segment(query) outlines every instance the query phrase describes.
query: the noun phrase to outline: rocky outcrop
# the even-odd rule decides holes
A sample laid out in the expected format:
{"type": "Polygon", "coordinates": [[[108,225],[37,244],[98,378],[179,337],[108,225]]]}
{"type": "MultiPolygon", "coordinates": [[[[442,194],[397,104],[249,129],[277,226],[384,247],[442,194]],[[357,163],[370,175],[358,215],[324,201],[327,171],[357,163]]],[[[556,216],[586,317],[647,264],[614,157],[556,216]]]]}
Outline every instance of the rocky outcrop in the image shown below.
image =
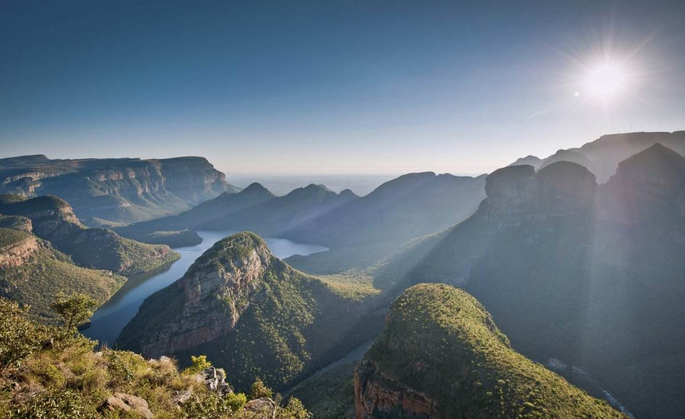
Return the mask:
{"type": "Polygon", "coordinates": [[[100,411],[105,412],[114,412],[114,414],[119,414],[123,413],[130,414],[136,417],[141,417],[147,419],[153,419],[154,415],[150,409],[147,401],[140,397],[124,393],[117,392],[107,398],[100,408],[100,411]]]}
{"type": "Polygon", "coordinates": [[[662,218],[679,217],[685,214],[685,158],[671,149],[660,144],[656,144],[620,163],[616,173],[603,187],[603,195],[601,210],[602,216],[609,216],[620,219],[623,223],[632,224],[662,218]]]}
{"type": "Polygon", "coordinates": [[[567,161],[560,161],[545,167],[536,173],[534,167],[527,165],[514,165],[497,170],[487,177],[485,189],[487,197],[481,204],[478,213],[492,220],[506,224],[516,224],[529,219],[564,215],[593,209],[595,204],[597,185],[593,174],[583,166],[567,161]]]}
{"type": "Polygon", "coordinates": [[[180,280],[149,297],[117,339],[118,347],[140,353],[148,357],[156,357],[162,354],[173,355],[182,361],[198,354],[206,355],[213,364],[230,372],[231,384],[240,389],[247,389],[257,377],[276,390],[283,390],[321,365],[334,361],[370,338],[380,327],[379,316],[368,311],[374,308],[377,294],[359,289],[355,294],[339,290],[325,279],[307,275],[294,269],[271,253],[263,239],[253,233],[242,232],[219,241],[196,260],[180,280]]]}
{"type": "Polygon", "coordinates": [[[436,403],[424,394],[412,390],[377,371],[379,367],[375,362],[365,361],[355,370],[354,382],[355,400],[355,414],[357,419],[372,418],[379,413],[402,415],[400,417],[428,419],[437,416],[436,403]]]}
{"type": "MultiPolygon", "coordinates": [[[[39,247],[39,244],[33,235],[25,235],[23,238],[13,243],[0,247],[0,269],[7,269],[21,266],[25,263],[35,254],[39,247]]],[[[4,230],[0,229],[0,233],[4,230]]]]}
{"type": "Polygon", "coordinates": [[[154,357],[191,348],[214,339],[234,329],[243,312],[250,306],[250,302],[261,283],[261,278],[272,265],[272,256],[265,242],[254,234],[242,233],[229,240],[223,240],[219,242],[195,262],[182,278],[172,286],[182,291],[182,296],[177,297],[180,302],[176,318],[163,325],[142,344],[142,352],[148,356],[154,357]]]}

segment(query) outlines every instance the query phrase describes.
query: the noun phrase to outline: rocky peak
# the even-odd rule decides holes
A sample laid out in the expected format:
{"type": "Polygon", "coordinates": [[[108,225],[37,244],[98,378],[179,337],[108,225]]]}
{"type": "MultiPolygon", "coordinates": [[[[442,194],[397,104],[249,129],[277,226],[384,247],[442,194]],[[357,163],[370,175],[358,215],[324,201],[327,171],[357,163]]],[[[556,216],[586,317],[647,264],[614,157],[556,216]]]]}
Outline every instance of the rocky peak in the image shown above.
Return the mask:
{"type": "Polygon", "coordinates": [[[587,209],[594,206],[597,188],[595,177],[586,167],[568,161],[559,161],[543,168],[536,174],[539,181],[539,191],[541,203],[548,210],[556,213],[587,209]]]}
{"type": "Polygon", "coordinates": [[[193,264],[181,280],[188,304],[196,304],[209,296],[219,296],[234,306],[236,298],[243,297],[256,288],[258,280],[269,266],[272,258],[271,254],[264,240],[252,233],[243,232],[224,239],[216,243],[193,264]]]}
{"type": "Polygon", "coordinates": [[[660,144],[654,145],[620,163],[616,173],[602,188],[605,192],[602,204],[602,212],[605,216],[609,215],[627,223],[634,223],[656,217],[663,217],[669,214],[680,215],[685,215],[685,158],[671,149],[660,144]]]}
{"type": "Polygon", "coordinates": [[[258,182],[252,182],[247,188],[243,189],[240,193],[241,195],[260,196],[266,196],[273,197],[274,195],[266,188],[258,182]]]}
{"type": "Polygon", "coordinates": [[[537,156],[529,155],[528,156],[521,158],[518,159],[514,162],[509,165],[510,166],[528,165],[534,167],[536,170],[542,163],[542,159],[538,158],[537,156]]]}
{"type": "Polygon", "coordinates": [[[261,290],[262,278],[274,269],[283,269],[284,263],[272,256],[264,240],[253,233],[243,232],[226,238],[218,242],[198,259],[175,285],[162,291],[169,294],[164,300],[163,305],[170,304],[176,308],[165,319],[165,324],[147,335],[139,350],[147,356],[154,357],[187,349],[212,340],[233,330],[244,312],[249,308],[253,300],[261,290]]]}
{"type": "Polygon", "coordinates": [[[497,170],[487,177],[485,189],[487,197],[481,204],[479,213],[500,221],[517,223],[532,217],[540,217],[555,216],[572,212],[591,209],[594,205],[597,185],[593,174],[586,168],[578,164],[566,161],[560,161],[545,167],[536,173],[533,167],[528,165],[510,166],[497,170]]]}

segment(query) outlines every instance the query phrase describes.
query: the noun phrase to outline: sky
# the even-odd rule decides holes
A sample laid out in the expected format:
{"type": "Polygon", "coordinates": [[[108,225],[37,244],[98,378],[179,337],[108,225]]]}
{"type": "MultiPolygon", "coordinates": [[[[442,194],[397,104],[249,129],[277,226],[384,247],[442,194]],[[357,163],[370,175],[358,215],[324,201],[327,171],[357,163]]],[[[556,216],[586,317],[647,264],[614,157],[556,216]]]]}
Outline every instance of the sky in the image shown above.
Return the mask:
{"type": "Polygon", "coordinates": [[[0,0],[0,157],[41,153],[53,158],[116,157],[161,158],[186,155],[206,156],[217,168],[229,174],[362,175],[431,171],[464,174],[484,174],[526,155],[548,156],[561,148],[577,147],[610,132],[685,130],[685,1],[523,0],[516,1],[292,0],[180,1],[0,0]],[[597,86],[587,83],[596,68],[607,63],[620,67],[619,78],[609,74],[607,83],[621,82],[611,98],[596,96],[597,86]]]}

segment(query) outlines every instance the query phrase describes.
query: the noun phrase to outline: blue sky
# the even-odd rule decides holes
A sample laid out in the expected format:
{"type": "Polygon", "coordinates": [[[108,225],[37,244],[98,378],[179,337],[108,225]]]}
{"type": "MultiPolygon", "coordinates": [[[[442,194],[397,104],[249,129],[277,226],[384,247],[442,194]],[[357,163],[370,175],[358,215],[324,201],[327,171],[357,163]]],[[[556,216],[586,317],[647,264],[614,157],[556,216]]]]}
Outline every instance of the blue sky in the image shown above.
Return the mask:
{"type": "Polygon", "coordinates": [[[399,173],[428,170],[465,174],[486,173],[527,154],[548,155],[559,149],[581,145],[606,133],[633,131],[671,131],[685,128],[685,1],[430,1],[375,0],[353,1],[264,0],[234,1],[64,1],[0,1],[0,156],[43,153],[53,158],[206,156],[222,171],[233,173],[334,174],[399,173]],[[587,69],[608,57],[630,70],[630,84],[609,103],[588,98],[581,82],[587,69]]]}

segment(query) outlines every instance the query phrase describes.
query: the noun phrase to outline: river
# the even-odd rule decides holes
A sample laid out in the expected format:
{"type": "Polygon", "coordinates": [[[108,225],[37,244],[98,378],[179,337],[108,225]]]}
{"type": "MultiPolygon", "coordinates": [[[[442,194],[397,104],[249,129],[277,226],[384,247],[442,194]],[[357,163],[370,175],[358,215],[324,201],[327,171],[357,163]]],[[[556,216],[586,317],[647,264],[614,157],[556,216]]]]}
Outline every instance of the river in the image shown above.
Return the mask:
{"type": "MultiPolygon", "coordinates": [[[[104,304],[97,310],[91,318],[90,327],[82,331],[85,336],[96,340],[111,347],[120,333],[135,315],[145,299],[152,294],[170,285],[182,277],[195,260],[218,241],[237,232],[233,231],[201,231],[197,233],[204,239],[199,245],[174,249],[182,257],[171,264],[154,271],[141,275],[133,276],[104,304]]],[[[325,247],[314,245],[297,243],[290,240],[278,238],[264,238],[272,253],[277,257],[283,259],[293,255],[307,255],[329,250],[325,247]]]]}

